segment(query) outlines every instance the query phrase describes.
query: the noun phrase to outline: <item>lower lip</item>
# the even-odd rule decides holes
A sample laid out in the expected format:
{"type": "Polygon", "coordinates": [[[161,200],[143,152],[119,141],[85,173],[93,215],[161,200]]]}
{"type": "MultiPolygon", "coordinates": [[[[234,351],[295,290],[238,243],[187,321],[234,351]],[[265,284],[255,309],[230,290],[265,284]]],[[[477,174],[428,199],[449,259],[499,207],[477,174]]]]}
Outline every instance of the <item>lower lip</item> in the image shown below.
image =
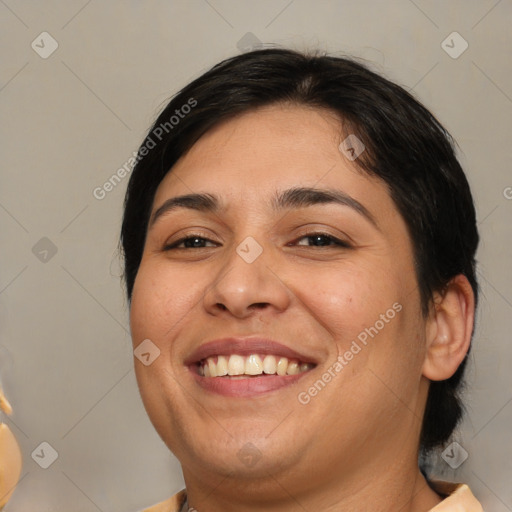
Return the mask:
{"type": "Polygon", "coordinates": [[[301,377],[310,372],[308,371],[295,375],[288,375],[284,376],[272,375],[232,379],[227,377],[204,377],[199,375],[193,370],[191,370],[196,382],[204,389],[210,392],[229,397],[251,397],[267,393],[278,390],[297,382],[301,377]]]}

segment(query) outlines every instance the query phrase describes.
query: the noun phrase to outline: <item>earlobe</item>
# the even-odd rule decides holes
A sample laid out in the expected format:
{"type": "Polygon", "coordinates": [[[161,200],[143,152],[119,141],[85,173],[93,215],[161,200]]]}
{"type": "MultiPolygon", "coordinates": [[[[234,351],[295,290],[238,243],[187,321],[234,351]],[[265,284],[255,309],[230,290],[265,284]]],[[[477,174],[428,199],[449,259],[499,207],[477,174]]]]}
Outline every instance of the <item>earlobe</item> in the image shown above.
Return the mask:
{"type": "Polygon", "coordinates": [[[427,323],[426,353],[423,368],[423,375],[433,381],[446,380],[452,376],[464,359],[469,349],[474,325],[475,303],[473,290],[467,278],[461,274],[453,278],[448,284],[442,293],[436,295],[427,323]]]}

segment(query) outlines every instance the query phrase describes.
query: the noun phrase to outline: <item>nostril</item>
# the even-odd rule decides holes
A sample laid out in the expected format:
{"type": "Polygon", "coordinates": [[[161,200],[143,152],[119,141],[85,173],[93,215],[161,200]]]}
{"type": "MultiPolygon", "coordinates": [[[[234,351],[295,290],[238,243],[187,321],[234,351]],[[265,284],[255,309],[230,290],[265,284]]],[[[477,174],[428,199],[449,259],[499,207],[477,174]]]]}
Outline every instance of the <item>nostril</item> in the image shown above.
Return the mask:
{"type": "MultiPolygon", "coordinates": [[[[248,309],[258,309],[258,310],[266,308],[268,305],[269,307],[269,303],[253,303],[255,304],[251,304],[248,309]]],[[[228,310],[227,306],[221,303],[216,303],[216,307],[217,307],[221,310],[225,311],[228,310]]]]}
{"type": "Polygon", "coordinates": [[[256,303],[251,306],[258,309],[262,309],[268,306],[268,303],[256,303]]]}

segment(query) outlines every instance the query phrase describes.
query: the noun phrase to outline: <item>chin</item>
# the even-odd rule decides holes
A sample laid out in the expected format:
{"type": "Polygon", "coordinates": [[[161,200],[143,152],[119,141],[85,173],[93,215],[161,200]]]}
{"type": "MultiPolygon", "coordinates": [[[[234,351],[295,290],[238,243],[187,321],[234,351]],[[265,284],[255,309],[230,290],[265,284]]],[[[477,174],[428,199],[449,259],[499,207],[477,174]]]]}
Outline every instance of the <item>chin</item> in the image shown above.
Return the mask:
{"type": "MultiPolygon", "coordinates": [[[[241,431],[235,428],[231,428],[236,434],[236,438],[224,431],[222,436],[201,435],[201,430],[190,428],[190,432],[196,432],[196,436],[179,440],[175,438],[166,444],[184,466],[188,467],[193,471],[205,472],[221,476],[235,476],[243,480],[265,478],[294,466],[298,463],[300,451],[297,447],[296,436],[287,434],[285,439],[276,432],[270,434],[273,438],[268,437],[269,433],[268,429],[260,430],[241,431]],[[292,444],[289,439],[295,439],[292,444]]],[[[236,425],[230,422],[230,428],[236,425]]]]}

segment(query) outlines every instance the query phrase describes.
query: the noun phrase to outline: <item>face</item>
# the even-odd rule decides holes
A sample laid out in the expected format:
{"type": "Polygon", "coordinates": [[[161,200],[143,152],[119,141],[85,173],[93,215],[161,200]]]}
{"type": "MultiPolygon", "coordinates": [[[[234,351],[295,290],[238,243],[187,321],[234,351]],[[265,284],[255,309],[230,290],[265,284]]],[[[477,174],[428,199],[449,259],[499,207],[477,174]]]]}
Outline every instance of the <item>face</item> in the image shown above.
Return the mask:
{"type": "Polygon", "coordinates": [[[134,347],[148,338],[158,357],[148,366],[135,359],[136,375],[145,407],[158,433],[182,463],[185,476],[247,478],[273,476],[288,489],[306,489],[345,475],[349,478],[395,460],[409,447],[416,449],[427,386],[421,374],[425,353],[425,324],[422,317],[410,237],[384,182],[360,171],[340,149],[341,123],[331,112],[283,105],[263,108],[223,123],[203,136],[173,168],[158,187],[142,259],[134,285],[131,308],[131,325],[134,347]]]}

